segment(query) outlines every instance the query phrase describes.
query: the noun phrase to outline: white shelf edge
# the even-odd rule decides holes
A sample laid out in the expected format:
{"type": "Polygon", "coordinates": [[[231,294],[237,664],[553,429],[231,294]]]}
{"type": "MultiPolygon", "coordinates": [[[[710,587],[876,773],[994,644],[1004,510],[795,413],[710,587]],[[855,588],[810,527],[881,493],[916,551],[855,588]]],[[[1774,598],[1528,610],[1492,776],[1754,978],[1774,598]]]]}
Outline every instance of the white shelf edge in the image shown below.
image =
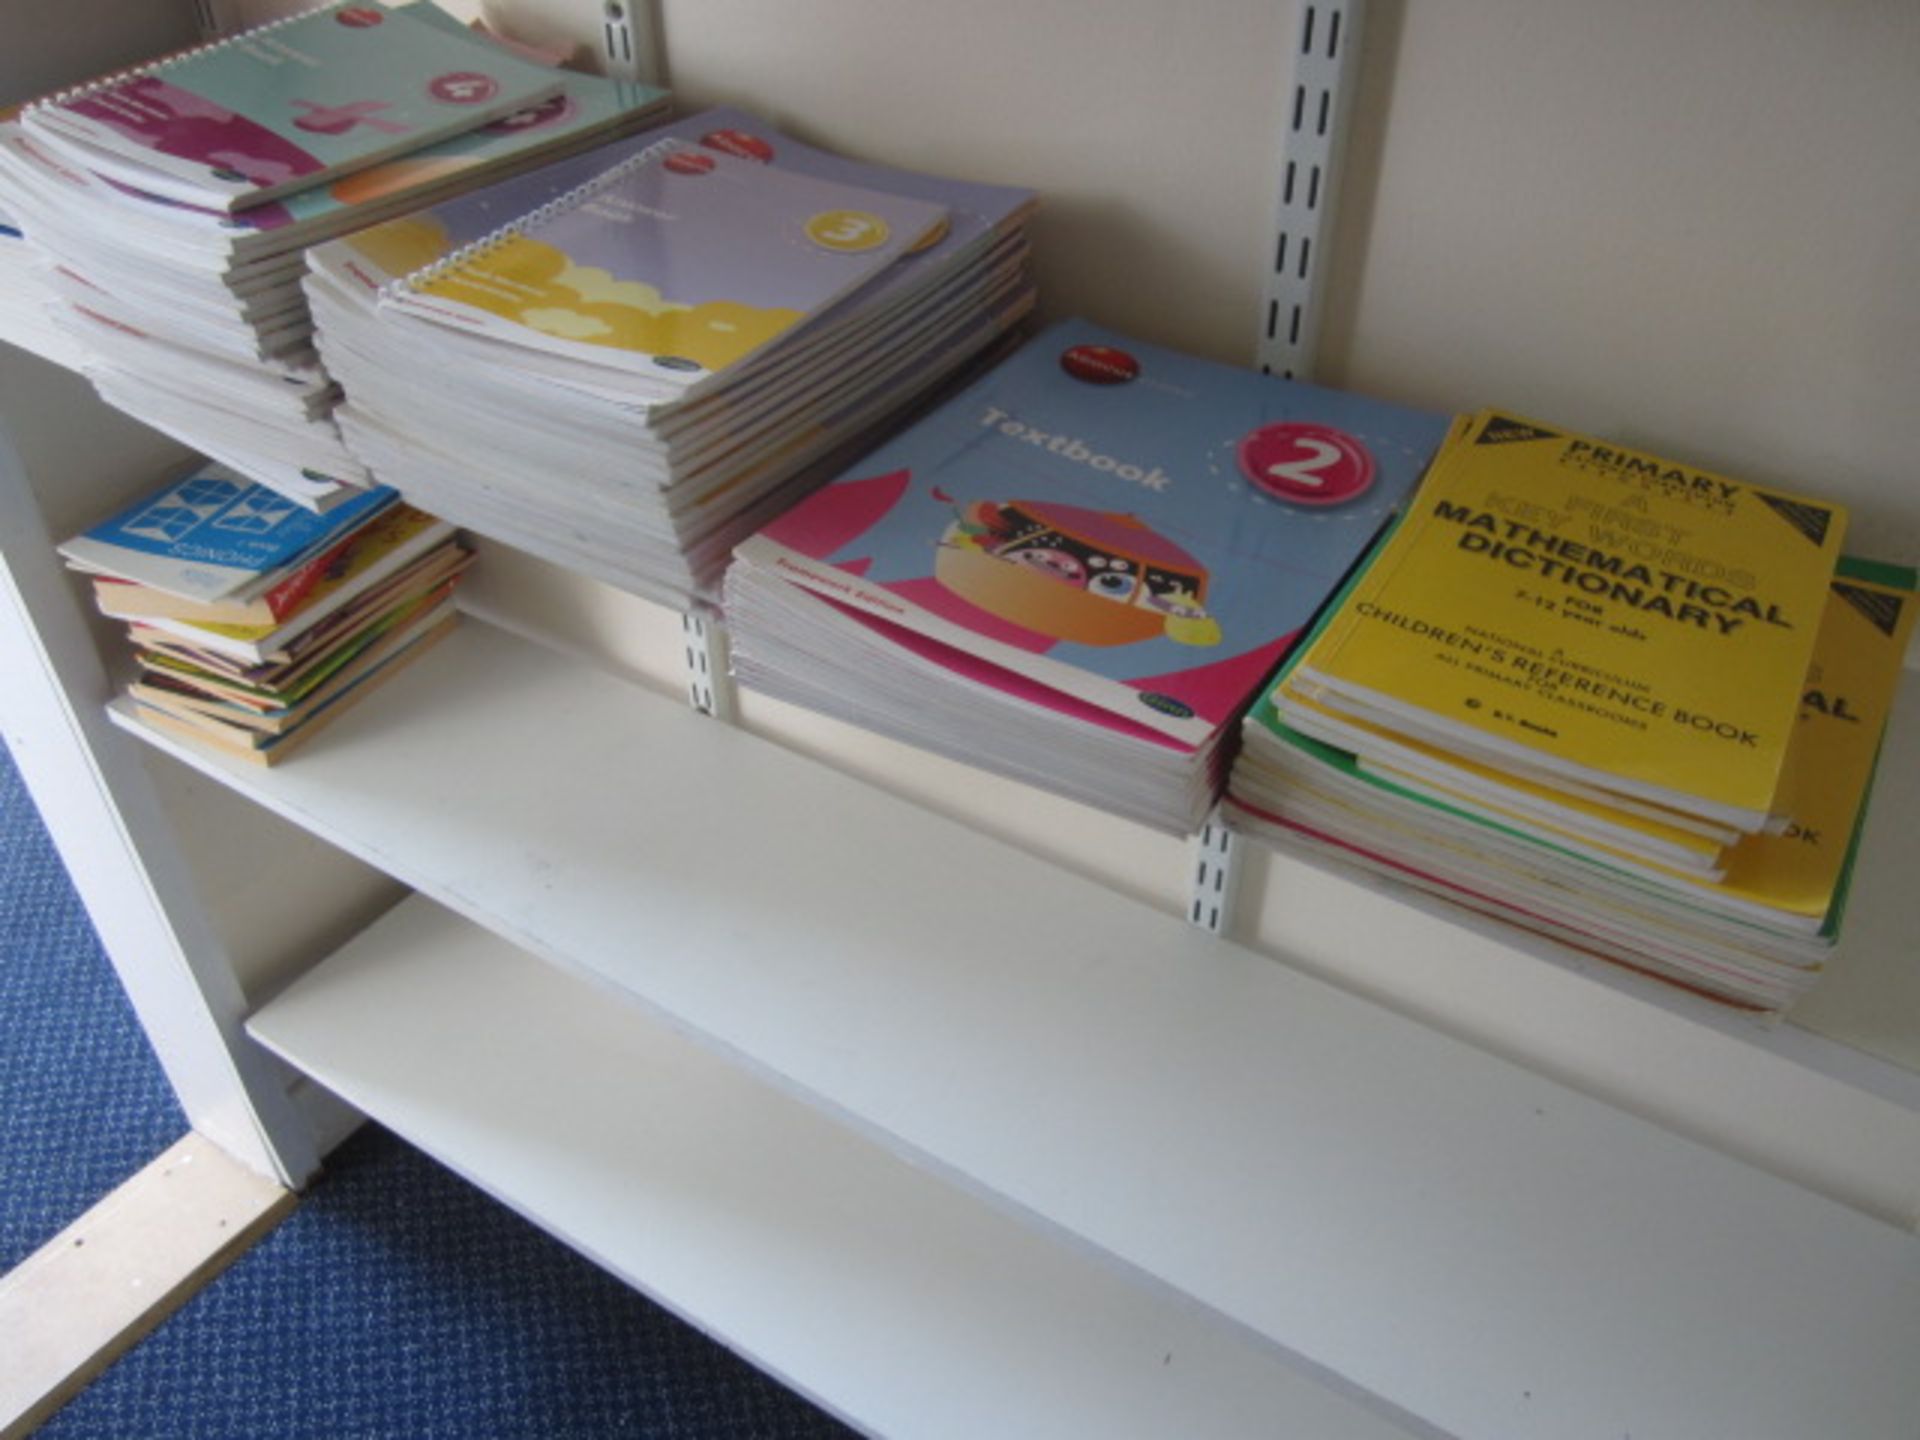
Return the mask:
{"type": "MultiPolygon", "coordinates": [[[[1258,838],[1235,830],[1238,845],[1266,849],[1268,863],[1284,871],[1297,869],[1352,885],[1378,901],[1418,915],[1433,924],[1525,956],[1528,962],[1551,966],[1578,981],[1664,1013],[1796,1067],[1874,1097],[1920,1118],[1920,1072],[1813,1028],[1790,1015],[1778,1021],[1765,1020],[1593,956],[1582,953],[1379,876],[1301,853],[1267,849],[1258,838]]],[[[1890,843],[1878,847],[1889,860],[1898,853],[1890,843]]],[[[1915,1220],[1920,1222],[1920,1195],[1915,1195],[1915,1220]]]]}
{"type": "Polygon", "coordinates": [[[1482,1434],[1508,1424],[1520,1397],[1541,1433],[1795,1433],[1842,1418],[1867,1429],[1920,1408],[1920,1374],[1886,1360],[1920,1339],[1920,1277],[1910,1236],[1523,1071],[820,767],[538,648],[471,624],[282,771],[262,772],[161,745],[540,956],[583,971],[957,1184],[1097,1248],[1297,1357],[1445,1430],[1482,1434]],[[1691,1359],[1667,1384],[1644,1383],[1682,1331],[1691,1359]],[[1394,1316],[1395,1345],[1379,1344],[1380,1316],[1394,1316]]]}
{"type": "Polygon", "coordinates": [[[1415,1432],[1309,1377],[1199,1311],[969,1199],[658,1025],[608,1009],[597,992],[423,899],[406,901],[255,1014],[248,1029],[276,1054],[546,1230],[850,1424],[877,1435],[1240,1436],[1256,1425],[1336,1440],[1385,1440],[1415,1432]]]}

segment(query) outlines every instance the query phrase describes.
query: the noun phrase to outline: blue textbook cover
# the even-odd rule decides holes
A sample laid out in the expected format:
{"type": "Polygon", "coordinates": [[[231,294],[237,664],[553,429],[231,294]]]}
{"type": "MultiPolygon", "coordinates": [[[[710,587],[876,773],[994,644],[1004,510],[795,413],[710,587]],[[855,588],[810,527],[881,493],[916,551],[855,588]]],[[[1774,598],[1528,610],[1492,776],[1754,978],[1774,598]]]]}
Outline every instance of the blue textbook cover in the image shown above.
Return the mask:
{"type": "Polygon", "coordinates": [[[1197,359],[1072,319],[1048,329],[999,367],[736,549],[736,562],[785,580],[855,618],[921,661],[1030,702],[1199,747],[1242,708],[1415,484],[1448,427],[1446,417],[1197,359]]]}
{"type": "Polygon", "coordinates": [[[376,3],[339,0],[30,105],[22,113],[22,124],[87,167],[174,198],[229,209],[242,208],[427,145],[546,100],[560,90],[558,74],[467,34],[451,32],[376,3]]]}
{"type": "Polygon", "coordinates": [[[58,552],[78,568],[130,580],[188,599],[211,602],[241,594],[264,577],[322,549],[334,539],[350,533],[399,498],[391,487],[377,486],[319,514],[218,464],[206,464],[168,483],[61,545],[58,552]]]}

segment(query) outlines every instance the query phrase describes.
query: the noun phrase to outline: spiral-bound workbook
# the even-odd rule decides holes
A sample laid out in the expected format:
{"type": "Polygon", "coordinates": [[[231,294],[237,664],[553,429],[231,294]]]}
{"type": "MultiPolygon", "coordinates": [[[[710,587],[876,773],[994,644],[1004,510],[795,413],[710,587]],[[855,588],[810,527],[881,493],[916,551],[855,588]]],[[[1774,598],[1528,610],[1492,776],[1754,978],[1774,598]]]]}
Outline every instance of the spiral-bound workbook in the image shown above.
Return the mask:
{"type": "Polygon", "coordinates": [[[75,163],[108,178],[169,198],[225,210],[243,209],[480,127],[550,98],[561,89],[557,72],[520,59],[474,36],[451,32],[375,3],[337,1],[50,97],[23,110],[22,125],[75,163]]]}
{"type": "Polygon", "coordinates": [[[539,366],[545,373],[631,386],[636,399],[690,398],[728,370],[816,317],[940,231],[947,211],[939,205],[787,171],[671,139],[648,148],[595,179],[474,244],[388,288],[381,304],[443,326],[520,348],[529,367],[542,355],[559,359],[539,366]]]}

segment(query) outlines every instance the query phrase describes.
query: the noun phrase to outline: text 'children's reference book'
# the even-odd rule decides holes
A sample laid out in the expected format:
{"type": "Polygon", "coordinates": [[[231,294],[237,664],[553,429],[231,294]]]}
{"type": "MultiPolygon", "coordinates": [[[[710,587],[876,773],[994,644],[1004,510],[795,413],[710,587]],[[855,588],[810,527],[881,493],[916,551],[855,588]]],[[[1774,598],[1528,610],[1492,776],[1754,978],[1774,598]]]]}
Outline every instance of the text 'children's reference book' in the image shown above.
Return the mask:
{"type": "Polygon", "coordinates": [[[1658,805],[1742,832],[1779,822],[1784,760],[1846,525],[1844,509],[1488,410],[1443,450],[1408,516],[1294,676],[1328,712],[1358,717],[1518,774],[1658,805]]]}
{"type": "Polygon", "coordinates": [[[1410,783],[1406,772],[1371,765],[1292,722],[1288,675],[1251,712],[1229,790],[1234,825],[1284,848],[1342,868],[1385,877],[1744,1008],[1773,1013],[1785,1010],[1818,980],[1838,943],[1880,746],[1891,714],[1915,617],[1915,574],[1907,568],[1843,557],[1828,590],[1811,666],[1802,683],[1789,755],[1795,822],[1784,830],[1743,835],[1726,848],[1712,876],[1645,862],[1643,845],[1617,849],[1581,844],[1433,785],[1410,783]]]}
{"type": "Polygon", "coordinates": [[[741,681],[1175,830],[1193,827],[1211,802],[1218,740],[1415,483],[1446,427],[1442,417],[1199,360],[1072,320],[1047,330],[1008,361],[737,549],[724,600],[741,681]]]}
{"type": "Polygon", "coordinates": [[[560,92],[559,75],[464,33],[448,30],[369,0],[341,0],[80,87],[26,107],[21,118],[26,129],[86,169],[154,194],[224,210],[242,209],[375,164],[535,106],[560,92]]]}

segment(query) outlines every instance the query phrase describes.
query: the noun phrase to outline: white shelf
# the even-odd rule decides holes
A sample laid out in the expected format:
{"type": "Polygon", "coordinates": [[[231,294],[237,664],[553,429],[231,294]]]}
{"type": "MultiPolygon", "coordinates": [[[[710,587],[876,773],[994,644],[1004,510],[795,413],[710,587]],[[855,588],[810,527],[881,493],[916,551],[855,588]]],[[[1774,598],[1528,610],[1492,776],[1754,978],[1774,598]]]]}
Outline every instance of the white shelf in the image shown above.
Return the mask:
{"type": "Polygon", "coordinates": [[[1115,1259],[1294,1358],[1451,1434],[1905,1435],[1920,1407],[1920,1247],[1895,1229],[1506,1064],[1077,877],[547,650],[472,622],[283,770],[261,772],[146,738],[544,959],[559,963],[867,1135],[929,1174],[1115,1259]]]}
{"type": "Polygon", "coordinates": [[[1409,1433],[1170,1296],[1129,1282],[1121,1271],[970,1199],[659,1025],[606,1005],[599,993],[423,900],[406,902],[259,1012],[248,1026],[270,1049],[547,1230],[847,1421],[870,1433],[927,1436],[1243,1436],[1258,1426],[1334,1440],[1389,1440],[1409,1433]]]}

